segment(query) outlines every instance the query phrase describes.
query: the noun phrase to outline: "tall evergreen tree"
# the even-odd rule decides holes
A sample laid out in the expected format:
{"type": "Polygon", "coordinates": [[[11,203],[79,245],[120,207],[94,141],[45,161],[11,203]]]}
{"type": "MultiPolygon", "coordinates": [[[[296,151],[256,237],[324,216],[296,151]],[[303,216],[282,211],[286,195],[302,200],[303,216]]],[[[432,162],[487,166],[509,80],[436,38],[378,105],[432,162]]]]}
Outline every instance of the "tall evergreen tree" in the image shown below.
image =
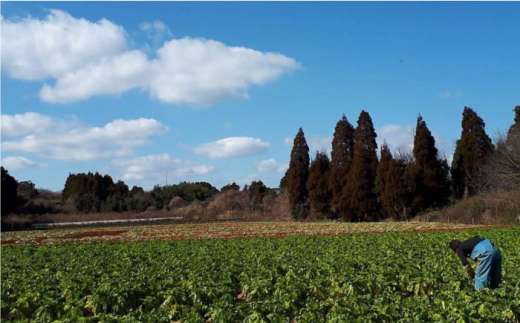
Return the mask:
{"type": "Polygon", "coordinates": [[[2,165],[1,170],[1,216],[7,215],[15,210],[17,203],[17,193],[18,183],[15,178],[10,175],[6,169],[2,165]]]}
{"type": "Polygon", "coordinates": [[[387,144],[386,145],[386,141],[381,147],[380,160],[377,168],[376,187],[376,191],[379,195],[379,199],[381,199],[382,192],[385,190],[387,173],[388,173],[390,165],[393,159],[393,157],[387,144]]]}
{"type": "Polygon", "coordinates": [[[281,191],[285,190],[287,188],[288,184],[288,180],[287,173],[288,175],[288,170],[287,170],[284,175],[280,180],[279,187],[281,191]]]}
{"type": "Polygon", "coordinates": [[[457,140],[455,149],[452,161],[451,170],[451,174],[452,190],[454,198],[461,198],[464,194],[465,186],[464,181],[465,177],[463,167],[463,160],[461,151],[461,147],[460,140],[457,140]]]}
{"type": "Polygon", "coordinates": [[[412,197],[411,206],[413,212],[417,213],[425,210],[429,208],[439,207],[446,204],[451,193],[448,176],[449,168],[445,159],[440,159],[438,155],[438,151],[435,145],[435,140],[422,117],[419,115],[415,132],[413,153],[414,157],[414,163],[406,168],[405,177],[405,181],[412,197]]]}
{"type": "Polygon", "coordinates": [[[387,215],[392,217],[397,220],[404,220],[408,217],[407,208],[407,204],[408,200],[407,191],[404,181],[404,175],[406,167],[406,161],[398,159],[394,159],[390,154],[388,165],[388,169],[385,175],[385,184],[380,196],[381,196],[381,202],[387,215]]]}
{"type": "Polygon", "coordinates": [[[373,219],[377,216],[377,196],[375,192],[375,184],[378,161],[376,152],[377,148],[376,139],[376,135],[370,115],[366,112],[362,111],[359,117],[355,133],[355,142],[353,152],[353,160],[348,175],[346,184],[342,192],[343,194],[342,213],[347,215],[347,219],[351,221],[357,221],[373,219]]]}
{"type": "Polygon", "coordinates": [[[330,208],[330,200],[332,196],[328,183],[329,169],[330,162],[326,152],[316,152],[316,156],[311,163],[309,173],[309,177],[306,186],[309,196],[309,200],[312,214],[316,215],[318,218],[322,218],[328,215],[330,208]]]}
{"type": "Polygon", "coordinates": [[[489,155],[493,151],[494,147],[490,138],[485,131],[485,124],[482,118],[480,118],[474,110],[465,106],[463,113],[461,138],[457,145],[456,149],[460,155],[454,160],[455,164],[452,163],[452,177],[457,198],[467,195],[471,195],[475,193],[478,187],[478,177],[480,169],[484,164],[489,155]]]}
{"type": "Polygon", "coordinates": [[[354,127],[349,122],[344,114],[343,114],[342,118],[337,122],[332,143],[329,183],[332,194],[331,209],[336,215],[340,213],[343,196],[342,191],[345,186],[353,156],[354,140],[354,127]]]}
{"type": "Polygon", "coordinates": [[[302,128],[300,128],[294,140],[290,161],[289,168],[287,172],[287,178],[289,197],[293,217],[297,219],[305,218],[307,214],[306,204],[308,195],[306,187],[307,180],[309,176],[309,165],[310,161],[309,154],[309,149],[302,128]]]}

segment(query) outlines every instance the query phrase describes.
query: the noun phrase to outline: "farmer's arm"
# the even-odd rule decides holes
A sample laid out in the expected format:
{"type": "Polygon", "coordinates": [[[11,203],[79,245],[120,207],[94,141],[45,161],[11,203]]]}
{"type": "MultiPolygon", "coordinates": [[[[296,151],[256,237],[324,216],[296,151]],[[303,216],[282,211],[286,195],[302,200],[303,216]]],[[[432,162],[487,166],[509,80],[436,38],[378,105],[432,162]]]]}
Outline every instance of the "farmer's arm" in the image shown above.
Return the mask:
{"type": "Polygon", "coordinates": [[[461,243],[457,251],[457,255],[461,258],[462,264],[467,274],[470,278],[474,278],[475,274],[472,268],[468,262],[467,260],[467,256],[472,253],[473,250],[476,245],[483,240],[477,236],[475,237],[467,240],[461,243]]]}
{"type": "Polygon", "coordinates": [[[460,258],[464,267],[468,265],[469,264],[466,257],[466,254],[463,249],[461,244],[457,251],[457,254],[460,258]]]}

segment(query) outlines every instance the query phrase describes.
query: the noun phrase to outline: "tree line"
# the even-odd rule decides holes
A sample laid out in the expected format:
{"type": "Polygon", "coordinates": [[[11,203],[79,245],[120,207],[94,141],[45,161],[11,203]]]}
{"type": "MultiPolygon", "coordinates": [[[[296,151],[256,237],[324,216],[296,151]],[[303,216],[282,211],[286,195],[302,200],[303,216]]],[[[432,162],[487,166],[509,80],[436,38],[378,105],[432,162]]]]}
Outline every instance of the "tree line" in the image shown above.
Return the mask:
{"type": "MultiPolygon", "coordinates": [[[[413,149],[409,151],[400,149],[392,152],[386,143],[378,147],[376,141],[377,136],[369,112],[361,111],[355,129],[345,115],[336,123],[330,156],[324,151],[318,151],[311,161],[303,129],[299,129],[294,139],[289,168],[280,182],[280,189],[287,192],[292,215],[296,219],[314,218],[319,219],[342,219],[348,221],[375,221],[389,218],[404,220],[426,211],[443,207],[454,200],[467,198],[485,189],[520,190],[520,105],[514,108],[514,122],[506,134],[498,134],[494,141],[486,134],[484,121],[472,108],[465,107],[462,114],[462,129],[460,138],[456,143],[451,168],[436,147],[434,138],[422,116],[418,116],[414,132],[413,149]]],[[[234,182],[219,189],[206,182],[182,182],[172,185],[156,186],[149,192],[138,186],[130,188],[122,181],[114,182],[110,176],[97,173],[69,174],[61,194],[37,188],[31,181],[17,181],[2,166],[1,171],[2,216],[12,213],[27,214],[70,213],[131,212],[169,209],[168,205],[175,196],[186,202],[213,200],[218,194],[226,195],[222,198],[227,209],[241,209],[253,212],[264,210],[276,195],[276,190],[267,187],[260,181],[254,181],[242,189],[234,182]]]]}
{"type": "MultiPolygon", "coordinates": [[[[391,218],[404,220],[426,211],[442,207],[454,200],[468,197],[478,193],[481,188],[485,186],[485,178],[493,178],[494,169],[484,167],[492,161],[496,164],[501,161],[497,156],[505,154],[510,157],[517,149],[520,133],[520,105],[514,108],[515,115],[514,124],[510,127],[506,140],[496,140],[501,143],[496,148],[485,130],[485,123],[471,107],[465,107],[462,114],[462,126],[461,137],[457,141],[451,167],[445,157],[441,156],[435,144],[435,140],[424,119],[419,114],[415,128],[412,152],[401,149],[392,152],[386,142],[380,147],[378,159],[377,151],[376,134],[369,112],[361,111],[355,129],[344,114],[335,127],[330,156],[324,151],[317,151],[314,158],[310,161],[309,150],[302,127],[296,134],[291,152],[289,168],[279,185],[288,190],[292,214],[295,219],[316,218],[332,218],[355,222],[391,218]]],[[[513,173],[520,177],[518,158],[508,165],[509,169],[503,171],[507,174],[513,173]]]]}
{"type": "Polygon", "coordinates": [[[114,182],[111,176],[91,172],[87,173],[69,174],[61,194],[52,192],[48,190],[37,189],[31,181],[23,181],[19,182],[2,167],[2,216],[10,214],[86,213],[139,212],[168,209],[170,201],[175,197],[179,198],[186,204],[196,201],[202,202],[210,200],[220,193],[230,193],[226,196],[234,196],[233,191],[240,195],[238,208],[246,208],[253,211],[262,210],[264,198],[272,198],[276,196],[275,190],[266,186],[262,181],[254,181],[240,190],[240,186],[234,182],[223,186],[220,190],[206,182],[181,182],[177,184],[163,186],[157,185],[150,191],[145,191],[142,187],[134,186],[130,189],[123,181],[114,182]]]}

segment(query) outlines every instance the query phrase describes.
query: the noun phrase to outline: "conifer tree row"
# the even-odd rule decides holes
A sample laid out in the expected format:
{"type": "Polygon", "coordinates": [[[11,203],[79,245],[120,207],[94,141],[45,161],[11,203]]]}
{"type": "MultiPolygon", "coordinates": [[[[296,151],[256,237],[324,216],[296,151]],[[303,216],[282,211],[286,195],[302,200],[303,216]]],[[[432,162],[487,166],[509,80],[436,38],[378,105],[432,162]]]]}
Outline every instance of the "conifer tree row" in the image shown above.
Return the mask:
{"type": "Polygon", "coordinates": [[[451,195],[451,188],[449,174],[449,167],[445,158],[441,158],[435,145],[435,140],[422,117],[418,116],[414,137],[414,145],[411,157],[402,154],[395,158],[386,143],[382,145],[379,160],[377,154],[376,134],[369,112],[361,111],[355,130],[344,114],[337,124],[334,132],[330,162],[326,152],[317,152],[309,168],[309,151],[302,129],[297,132],[291,154],[290,167],[281,182],[287,183],[291,208],[294,218],[302,219],[308,216],[309,211],[318,218],[338,218],[348,221],[356,221],[378,220],[387,217],[403,220],[424,211],[446,205],[451,195]]]}

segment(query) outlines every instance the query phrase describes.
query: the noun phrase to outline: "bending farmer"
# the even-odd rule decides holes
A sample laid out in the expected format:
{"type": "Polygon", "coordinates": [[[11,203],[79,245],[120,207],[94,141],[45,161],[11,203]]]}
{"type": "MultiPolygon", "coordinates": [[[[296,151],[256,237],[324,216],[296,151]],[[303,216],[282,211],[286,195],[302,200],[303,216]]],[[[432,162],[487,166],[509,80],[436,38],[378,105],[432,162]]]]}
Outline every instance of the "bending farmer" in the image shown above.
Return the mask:
{"type": "Polygon", "coordinates": [[[500,251],[487,239],[482,239],[477,236],[462,242],[458,240],[453,240],[449,245],[452,250],[460,257],[465,270],[469,277],[475,279],[475,288],[478,290],[488,287],[492,289],[497,288],[501,281],[501,265],[502,259],[500,251]],[[477,262],[476,271],[474,273],[467,260],[468,257],[477,262]]]}

